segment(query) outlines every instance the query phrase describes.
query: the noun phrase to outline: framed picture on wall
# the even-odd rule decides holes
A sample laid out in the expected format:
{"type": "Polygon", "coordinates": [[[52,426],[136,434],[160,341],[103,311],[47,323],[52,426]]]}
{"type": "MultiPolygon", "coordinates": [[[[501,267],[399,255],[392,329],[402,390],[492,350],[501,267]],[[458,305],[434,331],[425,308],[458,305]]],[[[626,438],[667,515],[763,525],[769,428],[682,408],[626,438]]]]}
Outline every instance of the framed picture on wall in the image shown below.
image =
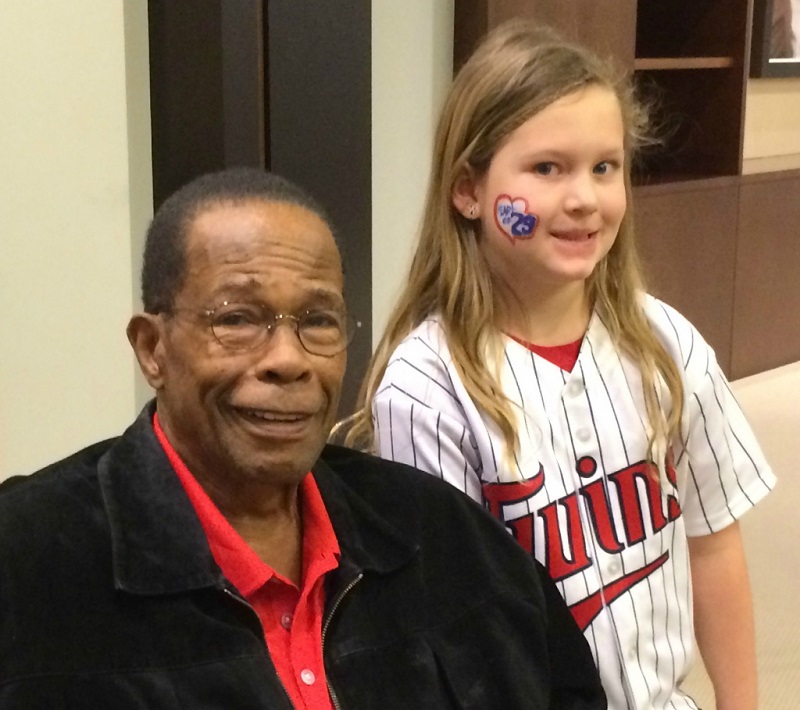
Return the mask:
{"type": "Polygon", "coordinates": [[[800,77],[800,0],[754,0],[754,11],[750,73],[751,77],[800,77]]]}

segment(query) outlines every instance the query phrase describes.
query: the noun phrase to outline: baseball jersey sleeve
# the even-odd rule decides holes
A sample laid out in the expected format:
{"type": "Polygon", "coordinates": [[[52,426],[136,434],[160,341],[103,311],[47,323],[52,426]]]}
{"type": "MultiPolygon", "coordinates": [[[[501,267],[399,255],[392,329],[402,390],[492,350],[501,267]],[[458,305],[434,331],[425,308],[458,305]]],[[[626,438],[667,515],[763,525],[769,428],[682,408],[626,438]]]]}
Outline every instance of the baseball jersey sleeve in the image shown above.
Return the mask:
{"type": "Polygon", "coordinates": [[[700,536],[719,531],[737,520],[748,510],[759,502],[775,486],[775,477],[738,402],[717,362],[714,352],[692,325],[669,306],[656,302],[661,310],[661,326],[664,332],[672,331],[672,342],[677,344],[672,353],[684,372],[685,397],[683,431],[685,446],[678,454],[676,463],[679,474],[679,484],[687,536],[700,536]]]}
{"type": "Polygon", "coordinates": [[[411,465],[441,478],[479,502],[482,501],[480,479],[481,464],[477,448],[456,390],[449,353],[437,324],[427,320],[406,338],[393,354],[372,403],[376,451],[381,457],[411,465]]]}

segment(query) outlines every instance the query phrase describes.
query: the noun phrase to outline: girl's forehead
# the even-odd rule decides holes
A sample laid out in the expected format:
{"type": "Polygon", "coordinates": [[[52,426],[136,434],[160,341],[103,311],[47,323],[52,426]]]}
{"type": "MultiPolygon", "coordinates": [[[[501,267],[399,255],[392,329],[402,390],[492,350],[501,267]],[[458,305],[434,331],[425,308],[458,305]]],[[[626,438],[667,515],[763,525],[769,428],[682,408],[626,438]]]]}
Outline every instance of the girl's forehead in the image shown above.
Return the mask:
{"type": "Polygon", "coordinates": [[[558,98],[534,114],[509,134],[498,148],[497,152],[511,145],[515,150],[527,146],[546,148],[550,145],[581,145],[596,144],[606,149],[613,149],[623,146],[625,130],[623,116],[619,99],[613,90],[600,86],[591,86],[558,98]]]}

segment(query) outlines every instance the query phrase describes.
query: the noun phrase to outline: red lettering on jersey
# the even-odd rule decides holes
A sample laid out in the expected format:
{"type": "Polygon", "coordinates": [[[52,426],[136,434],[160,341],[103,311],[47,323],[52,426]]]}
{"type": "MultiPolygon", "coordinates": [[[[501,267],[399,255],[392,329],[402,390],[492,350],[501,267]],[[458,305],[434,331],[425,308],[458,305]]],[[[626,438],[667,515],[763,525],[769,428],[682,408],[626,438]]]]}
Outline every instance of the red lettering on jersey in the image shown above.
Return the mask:
{"type": "Polygon", "coordinates": [[[529,514],[506,522],[503,506],[525,501],[531,498],[544,487],[544,470],[540,464],[539,471],[530,479],[505,483],[500,482],[484,484],[482,488],[483,496],[486,506],[493,516],[508,525],[517,541],[532,556],[534,552],[533,539],[533,515],[529,514]]]}
{"type": "Polygon", "coordinates": [[[543,467],[540,463],[539,471],[532,477],[521,481],[488,483],[483,485],[482,490],[484,500],[489,511],[499,520],[505,522],[503,506],[520,502],[531,498],[543,488],[545,484],[543,467]]]}
{"type": "MultiPolygon", "coordinates": [[[[643,461],[608,475],[608,479],[616,486],[619,493],[628,546],[644,541],[646,534],[644,523],[644,513],[639,494],[639,486],[643,484],[647,500],[647,506],[654,533],[658,532],[680,516],[681,510],[676,497],[671,494],[667,494],[667,515],[663,510],[661,485],[652,475],[653,465],[649,462],[643,461]]],[[[675,486],[676,475],[672,466],[668,463],[667,468],[668,480],[675,486]]]]}
{"type": "Polygon", "coordinates": [[[669,553],[665,553],[651,563],[624,575],[620,578],[602,586],[601,589],[569,607],[581,631],[585,631],[604,606],[608,606],[615,600],[664,564],[669,559],[669,553]]]}
{"type": "Polygon", "coordinates": [[[599,544],[603,550],[609,553],[619,553],[625,548],[619,539],[615,527],[608,497],[603,479],[599,479],[582,488],[580,492],[587,504],[590,519],[594,526],[596,536],[599,544]]]}
{"type": "Polygon", "coordinates": [[[533,514],[528,514],[524,516],[507,522],[507,524],[510,528],[514,537],[524,550],[534,556],[533,537],[533,524],[534,518],[533,514]]]}
{"type": "MultiPolygon", "coordinates": [[[[606,553],[619,554],[627,547],[641,542],[646,538],[645,514],[649,518],[653,532],[658,532],[682,515],[677,495],[665,491],[652,475],[652,464],[642,461],[587,483],[577,490],[536,510],[529,503],[528,512],[518,518],[506,520],[504,507],[528,501],[544,488],[545,473],[542,465],[532,478],[508,483],[489,483],[482,485],[485,505],[493,515],[507,525],[521,546],[531,555],[535,552],[535,525],[537,516],[542,523],[544,564],[554,581],[563,581],[592,565],[591,546],[581,519],[580,501],[584,500],[586,513],[598,544],[606,553]],[[609,481],[617,492],[623,530],[618,529],[608,490],[609,481]],[[624,531],[624,540],[619,539],[624,531]]],[[[597,615],[600,610],[664,564],[669,556],[665,554],[652,563],[605,584],[599,590],[572,606],[571,610],[581,628],[585,629],[597,615]]],[[[576,471],[582,480],[595,477],[598,467],[595,459],[587,456],[576,461],[576,471]]],[[[669,484],[676,489],[677,477],[671,459],[667,462],[666,471],[669,484]]]]}
{"type": "Polygon", "coordinates": [[[559,581],[586,568],[591,564],[584,532],[581,522],[578,500],[575,495],[570,495],[543,507],[538,513],[545,523],[544,531],[545,543],[545,559],[544,564],[553,579],[559,581]],[[565,512],[565,529],[561,524],[559,517],[559,508],[565,512]],[[564,551],[565,543],[567,548],[567,555],[564,551]]]}

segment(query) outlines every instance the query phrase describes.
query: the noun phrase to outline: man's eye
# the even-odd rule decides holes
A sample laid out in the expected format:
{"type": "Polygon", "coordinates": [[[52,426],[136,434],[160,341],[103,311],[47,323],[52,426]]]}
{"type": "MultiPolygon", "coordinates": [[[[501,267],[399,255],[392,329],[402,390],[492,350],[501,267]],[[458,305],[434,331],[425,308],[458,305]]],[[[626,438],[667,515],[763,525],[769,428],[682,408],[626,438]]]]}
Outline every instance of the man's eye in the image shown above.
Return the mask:
{"type": "Polygon", "coordinates": [[[222,309],[216,312],[213,317],[213,325],[227,328],[246,327],[257,325],[263,321],[263,317],[259,309],[245,306],[239,306],[222,309]]]}
{"type": "Polygon", "coordinates": [[[342,321],[341,315],[332,311],[315,311],[308,312],[302,317],[301,326],[306,329],[340,329],[342,321]]]}

